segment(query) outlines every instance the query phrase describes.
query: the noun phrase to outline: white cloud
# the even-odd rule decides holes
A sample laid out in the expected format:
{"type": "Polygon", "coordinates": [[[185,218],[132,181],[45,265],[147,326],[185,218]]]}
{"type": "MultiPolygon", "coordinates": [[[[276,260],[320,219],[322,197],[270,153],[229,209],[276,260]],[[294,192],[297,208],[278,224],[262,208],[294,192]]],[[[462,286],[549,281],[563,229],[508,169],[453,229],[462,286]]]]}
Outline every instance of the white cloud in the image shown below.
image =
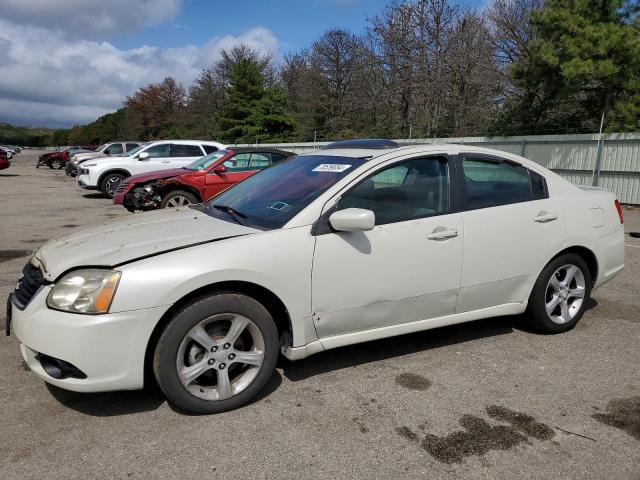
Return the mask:
{"type": "Polygon", "coordinates": [[[219,59],[221,49],[244,43],[262,52],[278,56],[279,41],[268,28],[256,27],[236,36],[230,35],[212,38],[201,46],[192,45],[170,48],[147,46],[126,50],[119,49],[109,43],[69,38],[63,34],[31,26],[18,26],[0,18],[0,122],[34,125],[68,126],[78,122],[83,123],[95,120],[99,116],[120,107],[125,97],[150,82],[156,82],[170,74],[187,87],[202,69],[210,66],[219,59]]]}
{"type": "Polygon", "coordinates": [[[174,17],[180,9],[182,0],[0,0],[0,17],[7,19],[19,24],[25,24],[62,32],[69,36],[89,38],[102,38],[106,35],[133,31],[142,27],[159,23],[174,17]]]}

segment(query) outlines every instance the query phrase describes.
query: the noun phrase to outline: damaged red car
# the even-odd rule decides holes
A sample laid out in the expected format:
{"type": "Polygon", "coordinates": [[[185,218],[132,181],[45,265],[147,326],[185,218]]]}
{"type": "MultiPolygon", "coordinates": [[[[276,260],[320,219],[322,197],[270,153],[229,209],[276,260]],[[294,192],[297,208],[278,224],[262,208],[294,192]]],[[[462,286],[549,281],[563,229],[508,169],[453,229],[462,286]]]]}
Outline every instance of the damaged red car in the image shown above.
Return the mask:
{"type": "Polygon", "coordinates": [[[129,177],[122,182],[113,198],[113,203],[123,205],[128,211],[143,211],[169,207],[175,207],[204,202],[226,189],[265,168],[295,155],[294,153],[270,148],[253,148],[243,147],[220,150],[199,159],[184,168],[156,171],[129,177]]]}

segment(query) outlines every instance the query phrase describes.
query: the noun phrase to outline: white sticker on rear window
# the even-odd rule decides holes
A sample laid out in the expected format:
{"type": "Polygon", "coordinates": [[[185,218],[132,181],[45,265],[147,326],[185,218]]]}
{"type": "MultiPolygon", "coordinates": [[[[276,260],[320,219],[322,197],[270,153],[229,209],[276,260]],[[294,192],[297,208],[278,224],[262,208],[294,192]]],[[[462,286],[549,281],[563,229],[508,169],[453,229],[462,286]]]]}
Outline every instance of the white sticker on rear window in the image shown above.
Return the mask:
{"type": "Polygon", "coordinates": [[[352,166],[348,164],[321,164],[316,167],[311,171],[318,172],[328,172],[339,173],[348,169],[352,166]]]}

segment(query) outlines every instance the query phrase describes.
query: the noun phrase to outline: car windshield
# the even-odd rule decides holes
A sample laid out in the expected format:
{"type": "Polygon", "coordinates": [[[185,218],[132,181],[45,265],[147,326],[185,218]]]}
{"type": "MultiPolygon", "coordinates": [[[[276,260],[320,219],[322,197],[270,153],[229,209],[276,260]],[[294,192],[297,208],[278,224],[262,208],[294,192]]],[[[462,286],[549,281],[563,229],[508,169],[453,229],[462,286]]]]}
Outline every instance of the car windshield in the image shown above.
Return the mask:
{"type": "Polygon", "coordinates": [[[184,168],[191,170],[199,170],[206,169],[222,157],[228,153],[228,151],[220,150],[213,153],[198,159],[184,168]]]}
{"type": "Polygon", "coordinates": [[[291,158],[261,171],[215,197],[205,204],[202,210],[210,216],[261,229],[277,229],[283,226],[329,188],[356,168],[364,164],[363,160],[355,158],[319,155],[311,155],[291,158]]]}
{"type": "Polygon", "coordinates": [[[105,149],[111,144],[108,143],[106,143],[96,149],[95,151],[97,152],[101,152],[105,149]]]}

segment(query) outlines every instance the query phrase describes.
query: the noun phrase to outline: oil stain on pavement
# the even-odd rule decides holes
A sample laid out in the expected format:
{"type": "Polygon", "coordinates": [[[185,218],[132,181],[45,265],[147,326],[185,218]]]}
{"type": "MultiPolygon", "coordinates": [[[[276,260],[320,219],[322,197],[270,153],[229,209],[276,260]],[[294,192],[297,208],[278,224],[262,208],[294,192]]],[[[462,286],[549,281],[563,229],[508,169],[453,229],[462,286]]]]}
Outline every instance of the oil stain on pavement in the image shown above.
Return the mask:
{"type": "Polygon", "coordinates": [[[636,396],[625,399],[616,399],[609,402],[607,406],[608,413],[600,413],[592,415],[592,418],[606,425],[615,427],[624,431],[637,440],[640,440],[640,396],[636,396]]]}
{"type": "Polygon", "coordinates": [[[408,372],[406,372],[396,376],[395,383],[405,388],[412,390],[427,390],[431,386],[432,382],[423,376],[408,372]]]}
{"type": "Polygon", "coordinates": [[[427,434],[422,437],[405,426],[396,429],[397,433],[410,441],[418,444],[438,461],[449,464],[460,463],[467,457],[474,456],[482,456],[493,450],[508,450],[520,444],[529,443],[529,439],[533,438],[543,441],[553,439],[554,433],[552,428],[537,421],[531,416],[496,405],[490,405],[486,410],[489,417],[510,425],[491,425],[483,418],[469,414],[461,416],[459,423],[466,430],[453,432],[445,436],[427,434]]]}

